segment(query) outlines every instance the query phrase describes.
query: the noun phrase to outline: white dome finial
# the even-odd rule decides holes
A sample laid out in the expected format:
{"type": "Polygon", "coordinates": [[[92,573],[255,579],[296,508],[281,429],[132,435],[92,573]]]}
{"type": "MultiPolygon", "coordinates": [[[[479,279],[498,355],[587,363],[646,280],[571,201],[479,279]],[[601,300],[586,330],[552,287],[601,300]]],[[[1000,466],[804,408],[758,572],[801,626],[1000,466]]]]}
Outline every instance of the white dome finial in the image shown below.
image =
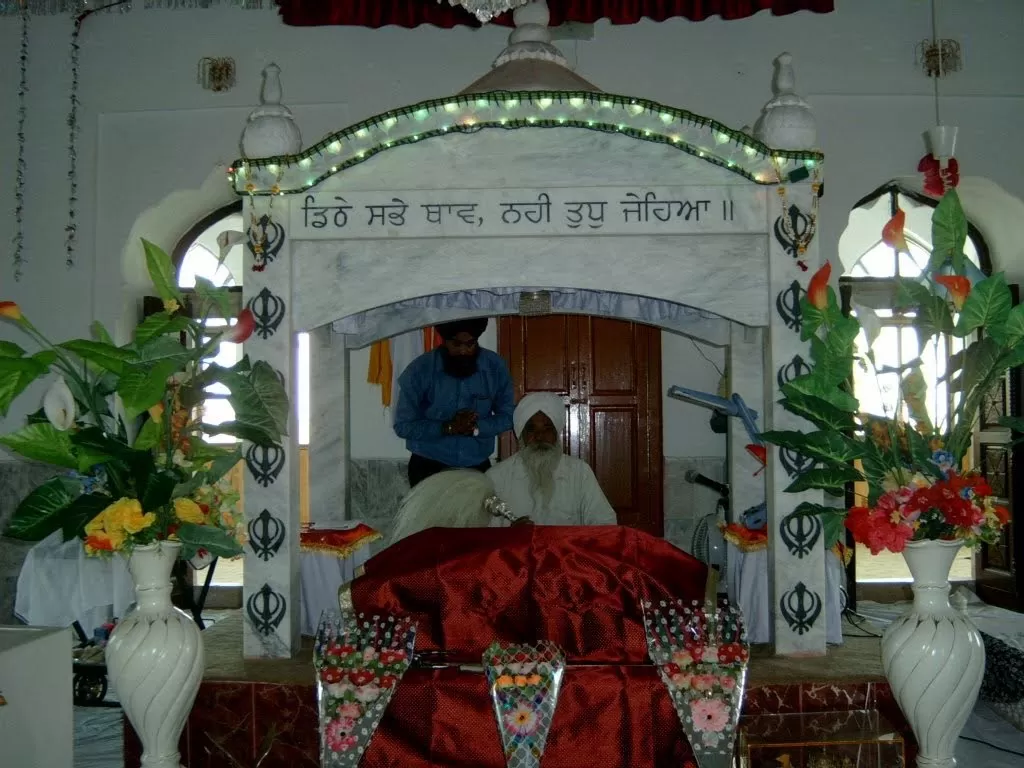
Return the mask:
{"type": "Polygon", "coordinates": [[[283,92],[280,77],[281,68],[272,62],[263,71],[263,78],[260,95],[261,105],[250,113],[241,138],[241,147],[243,156],[248,159],[264,158],[297,154],[302,148],[301,133],[290,110],[281,103],[283,92]]]}
{"type": "Polygon", "coordinates": [[[795,92],[796,81],[792,55],[786,51],[776,58],[772,89],[774,96],[765,106],[760,119],[755,127],[757,138],[772,148],[784,150],[806,150],[815,149],[817,145],[816,121],[809,104],[795,92]]]}
{"type": "Polygon", "coordinates": [[[508,45],[493,63],[494,69],[513,60],[531,59],[552,62],[568,69],[568,61],[553,43],[549,27],[550,13],[546,0],[531,0],[513,11],[515,27],[509,36],[508,45]]]}

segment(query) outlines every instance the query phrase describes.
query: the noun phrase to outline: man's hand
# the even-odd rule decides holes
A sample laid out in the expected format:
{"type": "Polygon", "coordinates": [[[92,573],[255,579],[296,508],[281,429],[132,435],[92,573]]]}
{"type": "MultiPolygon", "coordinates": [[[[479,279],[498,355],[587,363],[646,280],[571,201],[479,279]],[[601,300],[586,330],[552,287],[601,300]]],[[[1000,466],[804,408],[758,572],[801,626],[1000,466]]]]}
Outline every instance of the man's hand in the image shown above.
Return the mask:
{"type": "Polygon", "coordinates": [[[445,434],[451,435],[468,436],[472,436],[476,428],[478,416],[475,411],[467,410],[457,412],[452,420],[445,425],[445,434]]]}

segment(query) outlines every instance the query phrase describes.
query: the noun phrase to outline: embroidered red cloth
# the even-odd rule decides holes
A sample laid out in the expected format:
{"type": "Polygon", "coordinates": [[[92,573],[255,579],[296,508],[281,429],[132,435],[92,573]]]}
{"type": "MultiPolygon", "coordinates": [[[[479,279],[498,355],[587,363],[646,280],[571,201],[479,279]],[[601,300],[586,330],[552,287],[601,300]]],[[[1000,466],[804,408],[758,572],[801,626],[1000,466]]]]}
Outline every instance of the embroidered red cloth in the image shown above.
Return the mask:
{"type": "Polygon", "coordinates": [[[381,534],[366,524],[360,523],[354,527],[349,529],[330,530],[308,529],[300,532],[300,550],[305,551],[322,552],[335,554],[339,557],[347,557],[372,542],[381,538],[381,534]]]}
{"type": "Polygon", "coordinates": [[[416,651],[444,651],[448,662],[480,664],[483,652],[496,639],[521,644],[550,639],[564,649],[569,663],[645,664],[648,655],[640,601],[670,599],[703,600],[707,570],[704,564],[665,541],[635,529],[620,527],[569,527],[525,526],[499,529],[431,529],[402,540],[367,561],[365,575],[355,580],[351,591],[354,608],[369,615],[410,614],[418,623],[416,651]]]}
{"type": "MultiPolygon", "coordinates": [[[[716,15],[728,20],[742,19],[763,11],[769,11],[774,15],[785,15],[804,10],[819,13],[834,12],[834,0],[549,0],[550,24],[555,27],[566,22],[593,23],[603,18],[614,24],[634,24],[645,18],[657,21],[678,17],[699,21],[716,15]]],[[[433,0],[276,0],[284,24],[296,26],[343,25],[376,28],[392,25],[410,28],[425,24],[446,28],[458,26],[480,26],[478,20],[464,8],[433,0]]],[[[505,13],[490,23],[506,26],[512,26],[512,13],[505,13]]]]}

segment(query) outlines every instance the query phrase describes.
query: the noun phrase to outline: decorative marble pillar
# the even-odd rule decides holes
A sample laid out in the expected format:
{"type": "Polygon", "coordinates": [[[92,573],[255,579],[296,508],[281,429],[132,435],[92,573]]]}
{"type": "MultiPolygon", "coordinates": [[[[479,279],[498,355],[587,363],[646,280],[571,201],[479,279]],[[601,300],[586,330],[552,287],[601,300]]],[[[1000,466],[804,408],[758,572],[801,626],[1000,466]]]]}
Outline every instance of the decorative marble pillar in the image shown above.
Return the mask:
{"type": "Polygon", "coordinates": [[[310,331],[310,420],[309,475],[310,521],[325,528],[348,520],[348,473],[350,450],[348,411],[348,354],[344,335],[333,331],[330,324],[310,331]]]}
{"type": "MultiPolygon", "coordinates": [[[[826,651],[826,592],[825,553],[821,521],[816,517],[791,517],[793,510],[802,502],[823,503],[823,492],[817,490],[788,494],[785,489],[804,472],[813,467],[813,462],[790,450],[769,445],[767,468],[770,561],[774,591],[772,600],[775,652],[780,655],[823,655],[826,651]]],[[[785,184],[785,197],[772,193],[775,204],[769,206],[769,289],[772,302],[766,348],[765,393],[766,411],[763,430],[807,430],[813,426],[780,406],[781,386],[809,371],[809,343],[801,341],[799,303],[810,277],[819,265],[817,241],[813,236],[802,251],[799,243],[811,233],[812,187],[811,183],[785,184]]]]}
{"type": "MultiPolygon", "coordinates": [[[[731,322],[728,364],[730,394],[738,394],[747,406],[758,414],[758,431],[763,430],[764,408],[764,329],[745,326],[731,322]]],[[[728,442],[728,472],[730,491],[731,520],[738,523],[744,511],[765,502],[765,482],[762,464],[746,448],[752,441],[741,419],[732,417],[729,421],[728,442]]]]}

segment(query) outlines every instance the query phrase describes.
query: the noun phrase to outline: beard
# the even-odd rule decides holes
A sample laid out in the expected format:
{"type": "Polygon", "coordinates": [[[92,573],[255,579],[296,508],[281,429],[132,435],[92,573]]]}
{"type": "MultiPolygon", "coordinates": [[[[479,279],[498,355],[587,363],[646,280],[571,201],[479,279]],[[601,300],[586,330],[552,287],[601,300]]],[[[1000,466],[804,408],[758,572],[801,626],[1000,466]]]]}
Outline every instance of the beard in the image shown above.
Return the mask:
{"type": "Polygon", "coordinates": [[[545,443],[534,443],[524,447],[519,451],[529,482],[531,496],[542,504],[542,508],[546,509],[552,500],[555,488],[555,479],[554,475],[562,456],[558,446],[545,443]]]}
{"type": "Polygon", "coordinates": [[[468,378],[477,372],[477,365],[479,352],[479,348],[470,355],[452,355],[446,348],[442,347],[440,349],[444,370],[446,374],[457,379],[463,379],[468,378]]]}

